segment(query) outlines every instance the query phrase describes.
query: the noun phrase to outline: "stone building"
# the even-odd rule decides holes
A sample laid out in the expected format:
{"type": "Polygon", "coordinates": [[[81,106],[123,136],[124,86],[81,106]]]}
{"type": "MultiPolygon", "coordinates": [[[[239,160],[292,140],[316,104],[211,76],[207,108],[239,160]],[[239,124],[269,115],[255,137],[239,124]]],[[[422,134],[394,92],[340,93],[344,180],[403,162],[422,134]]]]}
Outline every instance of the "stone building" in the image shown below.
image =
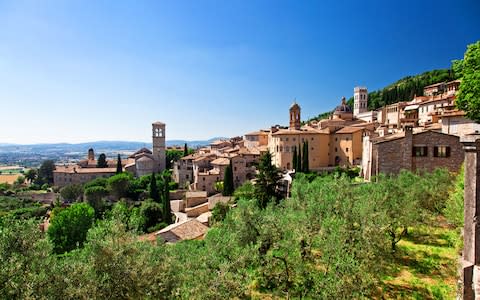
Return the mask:
{"type": "Polygon", "coordinates": [[[453,110],[443,112],[440,116],[441,128],[441,133],[451,134],[459,136],[464,136],[472,134],[476,134],[480,133],[480,124],[466,118],[465,112],[457,109],[451,109],[453,110]]]}
{"type": "Polygon", "coordinates": [[[442,167],[448,168],[451,172],[458,172],[460,166],[463,162],[464,157],[462,147],[458,136],[451,135],[429,130],[422,130],[415,133],[411,127],[406,127],[405,131],[390,135],[374,138],[366,137],[364,141],[362,168],[365,181],[369,180],[381,173],[388,174],[397,174],[403,169],[413,171],[420,170],[433,171],[435,168],[442,167]]]}
{"type": "MultiPolygon", "coordinates": [[[[341,102],[335,109],[329,119],[322,120],[318,122],[312,122],[304,126],[300,126],[300,106],[295,102],[290,108],[289,114],[290,120],[288,128],[273,127],[269,133],[268,148],[272,155],[272,163],[282,170],[291,170],[295,167],[292,164],[294,151],[301,152],[305,141],[308,141],[309,163],[309,168],[314,171],[322,171],[337,166],[352,166],[360,164],[362,155],[362,136],[367,131],[373,131],[375,125],[371,122],[367,122],[354,118],[354,112],[347,104],[344,96],[341,102]]],[[[366,101],[367,97],[362,97],[362,113],[364,113],[363,108],[366,108],[366,101]]]]}
{"type": "Polygon", "coordinates": [[[354,90],[354,117],[358,117],[358,115],[364,113],[368,111],[368,91],[366,87],[355,87],[354,90]]]}

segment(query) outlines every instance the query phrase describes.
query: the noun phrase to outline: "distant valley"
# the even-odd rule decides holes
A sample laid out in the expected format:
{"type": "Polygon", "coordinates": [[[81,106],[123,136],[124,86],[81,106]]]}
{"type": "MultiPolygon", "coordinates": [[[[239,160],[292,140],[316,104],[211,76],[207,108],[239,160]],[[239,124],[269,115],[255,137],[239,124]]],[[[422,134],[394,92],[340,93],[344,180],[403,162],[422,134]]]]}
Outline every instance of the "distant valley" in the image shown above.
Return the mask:
{"type": "MultiPolygon", "coordinates": [[[[143,147],[152,148],[151,142],[108,141],[94,141],[96,142],[78,143],[73,144],[67,143],[37,144],[12,144],[0,143],[0,164],[16,164],[24,166],[38,166],[43,160],[52,159],[58,162],[67,162],[76,161],[85,157],[89,148],[93,148],[96,154],[104,153],[109,157],[116,156],[118,153],[125,156],[143,147]]],[[[189,148],[197,148],[208,144],[215,140],[224,139],[223,137],[216,137],[206,140],[196,140],[192,141],[184,140],[166,140],[167,146],[179,146],[183,147],[186,142],[189,148]]]]}

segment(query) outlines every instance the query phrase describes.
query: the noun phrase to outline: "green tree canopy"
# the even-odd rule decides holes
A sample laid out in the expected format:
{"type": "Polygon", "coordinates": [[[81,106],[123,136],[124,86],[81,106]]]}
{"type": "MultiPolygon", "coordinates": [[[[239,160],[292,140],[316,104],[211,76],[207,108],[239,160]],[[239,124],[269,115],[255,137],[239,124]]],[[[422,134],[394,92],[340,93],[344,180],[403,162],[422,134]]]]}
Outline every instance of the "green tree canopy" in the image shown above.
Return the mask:
{"type": "Polygon", "coordinates": [[[87,232],[93,224],[95,211],[88,203],[77,203],[72,205],[72,206],[61,211],[51,219],[50,225],[47,232],[48,237],[52,243],[54,252],[60,254],[67,252],[82,246],[86,238],[87,232]]]}
{"type": "Polygon", "coordinates": [[[158,203],[162,202],[160,200],[160,196],[159,191],[157,186],[157,182],[155,177],[155,173],[152,173],[151,178],[150,176],[149,194],[150,198],[155,202],[158,203]]]}
{"type": "Polygon", "coordinates": [[[123,172],[122,163],[121,159],[120,154],[118,154],[117,159],[116,174],[119,174],[123,172]]]}
{"type": "Polygon", "coordinates": [[[75,201],[79,199],[82,195],[84,192],[83,186],[79,184],[69,184],[71,185],[67,185],[62,188],[61,187],[60,193],[63,199],[66,200],[71,201],[75,201]]]}
{"type": "Polygon", "coordinates": [[[108,166],[106,158],[106,155],[103,153],[101,153],[98,158],[97,163],[97,168],[107,168],[108,166]]]}
{"type": "Polygon", "coordinates": [[[43,161],[38,171],[38,174],[37,179],[35,183],[41,185],[45,184],[46,183],[50,185],[53,184],[53,172],[55,169],[55,165],[53,160],[46,160],[44,161],[43,161]]]}
{"type": "Polygon", "coordinates": [[[462,79],[456,101],[456,106],[466,112],[467,117],[478,122],[480,119],[480,41],[478,41],[468,46],[464,56],[462,67],[462,79]]]}
{"type": "Polygon", "coordinates": [[[35,182],[34,181],[37,177],[38,173],[36,169],[32,168],[28,170],[24,173],[26,180],[31,183],[35,182]]]}
{"type": "Polygon", "coordinates": [[[123,197],[126,197],[127,193],[129,189],[130,182],[133,181],[133,176],[129,173],[120,173],[108,178],[107,181],[107,186],[111,193],[117,200],[123,197]]]}
{"type": "Polygon", "coordinates": [[[260,162],[258,168],[259,174],[258,172],[255,188],[255,196],[258,201],[260,207],[265,208],[270,200],[273,199],[278,200],[279,196],[277,192],[277,183],[281,177],[281,176],[278,170],[272,163],[272,158],[270,152],[266,152],[260,159],[260,162]]]}
{"type": "Polygon", "coordinates": [[[232,161],[231,159],[229,164],[225,169],[224,173],[223,188],[222,195],[225,196],[230,196],[233,194],[234,190],[234,183],[233,178],[234,178],[233,174],[232,161]]]}

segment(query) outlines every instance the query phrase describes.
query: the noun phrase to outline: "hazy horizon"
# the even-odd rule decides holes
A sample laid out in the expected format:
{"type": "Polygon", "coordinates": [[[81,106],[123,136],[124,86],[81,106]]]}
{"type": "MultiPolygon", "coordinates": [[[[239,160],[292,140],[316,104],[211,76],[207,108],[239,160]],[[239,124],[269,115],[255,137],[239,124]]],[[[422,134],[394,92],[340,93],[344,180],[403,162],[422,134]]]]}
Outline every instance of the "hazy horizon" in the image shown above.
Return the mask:
{"type": "Polygon", "coordinates": [[[276,124],[288,125],[288,107],[295,98],[302,108],[302,120],[334,108],[343,96],[350,98],[356,85],[366,86],[372,92],[403,77],[434,69],[450,67],[451,60],[462,58],[467,45],[480,39],[480,3],[471,0],[455,1],[336,1],[307,2],[289,1],[148,1],[132,2],[104,1],[16,0],[0,2],[0,26],[5,29],[0,32],[0,66],[2,117],[0,143],[30,144],[64,142],[73,143],[103,140],[150,141],[152,121],[165,122],[167,140],[203,140],[218,136],[237,136],[276,124]]]}

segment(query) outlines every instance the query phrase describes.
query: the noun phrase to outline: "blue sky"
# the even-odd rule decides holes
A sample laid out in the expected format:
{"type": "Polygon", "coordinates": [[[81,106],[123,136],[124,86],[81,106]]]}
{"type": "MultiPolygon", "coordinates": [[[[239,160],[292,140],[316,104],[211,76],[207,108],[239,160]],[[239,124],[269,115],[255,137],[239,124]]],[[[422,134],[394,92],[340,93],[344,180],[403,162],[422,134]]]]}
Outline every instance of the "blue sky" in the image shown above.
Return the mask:
{"type": "Polygon", "coordinates": [[[79,142],[101,140],[150,141],[150,123],[158,120],[167,123],[167,139],[202,139],[218,136],[233,136],[273,125],[288,123],[288,108],[295,97],[301,106],[303,120],[334,108],[343,96],[351,97],[355,85],[365,85],[371,92],[402,77],[437,68],[448,68],[452,59],[462,58],[467,45],[480,39],[480,2],[476,0],[450,1],[379,1],[219,1],[132,1],[48,1],[0,1],[0,102],[1,112],[0,143],[79,142]]]}

